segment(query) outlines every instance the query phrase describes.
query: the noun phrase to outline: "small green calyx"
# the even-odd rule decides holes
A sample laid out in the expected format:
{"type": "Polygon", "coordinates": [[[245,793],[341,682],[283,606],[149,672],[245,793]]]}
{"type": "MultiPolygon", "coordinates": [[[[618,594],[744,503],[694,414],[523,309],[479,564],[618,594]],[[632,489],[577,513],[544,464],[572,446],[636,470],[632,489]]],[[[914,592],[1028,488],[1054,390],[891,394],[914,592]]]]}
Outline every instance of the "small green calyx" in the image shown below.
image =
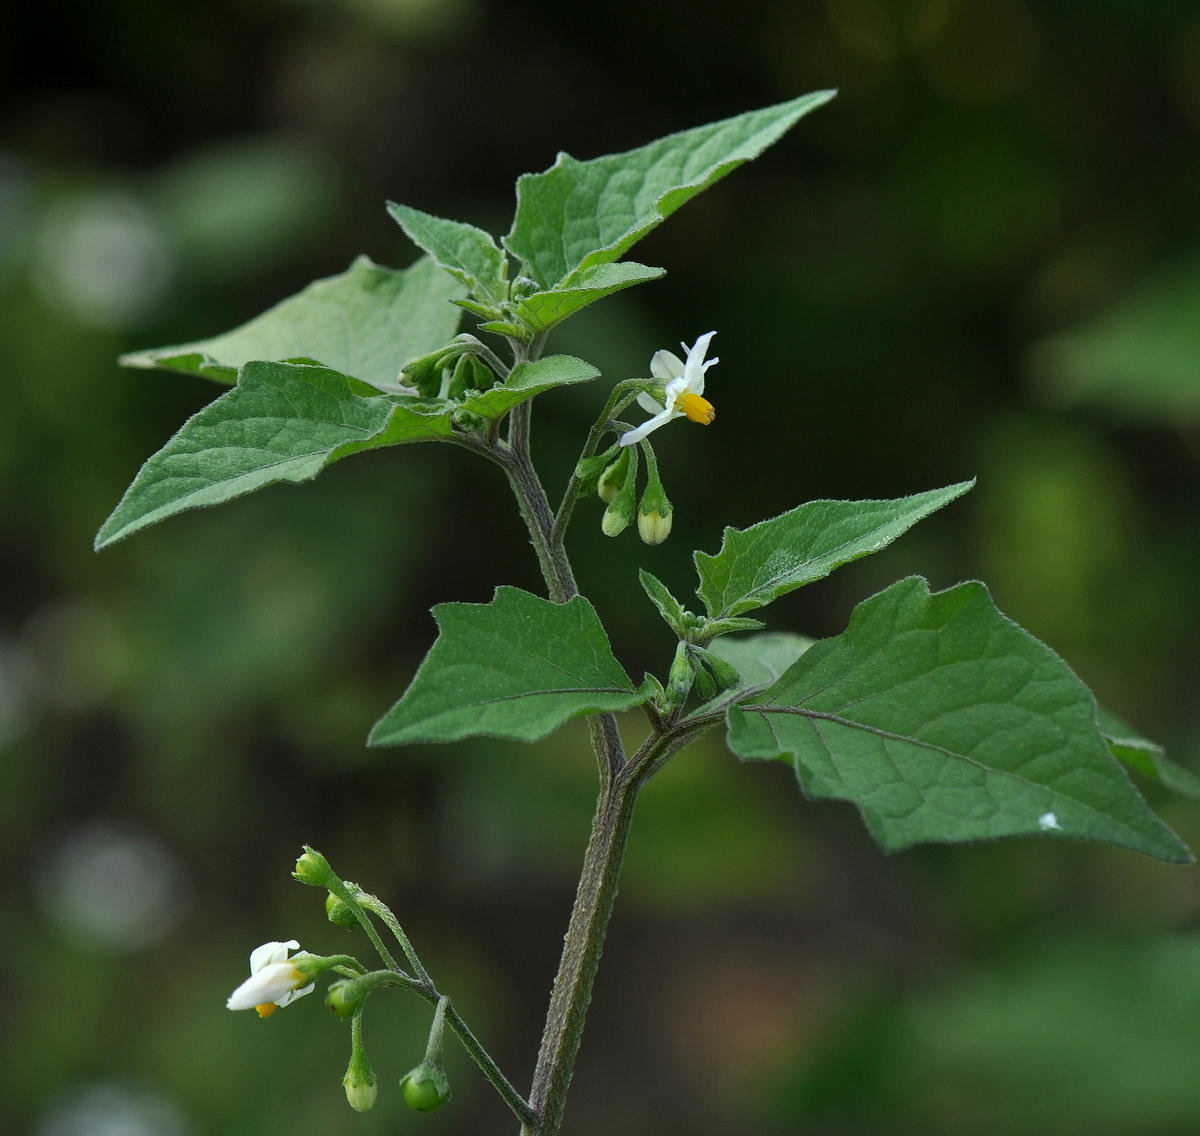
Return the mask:
{"type": "Polygon", "coordinates": [[[439,1108],[450,1099],[451,1095],[447,1078],[440,1063],[425,1061],[407,1074],[401,1081],[405,1102],[415,1111],[425,1113],[432,1112],[439,1108]]]}
{"type": "Polygon", "coordinates": [[[329,989],[326,999],[326,1004],[335,1015],[344,1020],[349,1020],[361,1006],[365,999],[365,993],[360,985],[352,980],[345,980],[333,984],[329,989]]]}
{"type": "Polygon", "coordinates": [[[305,846],[303,853],[297,861],[293,873],[294,878],[308,885],[331,889],[340,882],[323,856],[309,846],[305,846]]]}
{"type": "Polygon", "coordinates": [[[334,924],[347,929],[353,929],[358,923],[357,916],[352,908],[331,891],[325,901],[325,909],[329,921],[334,924]]]}

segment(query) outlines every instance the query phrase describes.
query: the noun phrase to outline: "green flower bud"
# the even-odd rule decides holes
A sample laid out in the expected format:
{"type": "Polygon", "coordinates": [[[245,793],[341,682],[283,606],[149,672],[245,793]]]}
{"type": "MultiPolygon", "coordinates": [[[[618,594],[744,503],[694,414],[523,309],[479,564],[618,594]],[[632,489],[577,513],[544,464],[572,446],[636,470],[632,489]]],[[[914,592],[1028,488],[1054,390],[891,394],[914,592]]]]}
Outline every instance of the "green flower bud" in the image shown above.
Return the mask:
{"type": "Polygon", "coordinates": [[[333,984],[329,989],[326,998],[326,1004],[336,1016],[344,1020],[350,1019],[362,1004],[364,1000],[364,993],[361,987],[352,980],[344,980],[333,984]]]}
{"type": "Polygon", "coordinates": [[[323,856],[310,847],[305,846],[303,853],[297,861],[293,873],[294,878],[307,885],[329,888],[338,881],[336,876],[323,856]]]}
{"type": "Polygon", "coordinates": [[[496,377],[492,371],[474,355],[466,354],[460,356],[447,385],[446,392],[441,396],[459,400],[469,391],[481,391],[489,389],[495,384],[496,377]]]}
{"type": "Polygon", "coordinates": [[[615,500],[628,477],[631,461],[632,447],[623,447],[618,457],[607,466],[600,475],[597,483],[596,490],[602,501],[608,504],[615,500]]]}
{"type": "MultiPolygon", "coordinates": [[[[636,446],[625,447],[626,456],[619,458],[617,464],[623,461],[627,464],[627,470],[617,493],[608,506],[602,518],[601,529],[605,536],[616,537],[633,521],[635,513],[638,460],[636,446]]],[[[604,474],[600,485],[604,484],[604,474]]]]}
{"type": "Polygon", "coordinates": [[[443,383],[443,371],[453,365],[461,349],[454,345],[448,346],[420,357],[409,362],[401,373],[400,378],[404,384],[417,390],[422,396],[433,397],[437,395],[443,383]]]}
{"type": "Polygon", "coordinates": [[[325,908],[329,921],[344,928],[351,929],[357,925],[358,920],[353,908],[346,903],[331,891],[327,896],[325,903],[325,908]]]}
{"type": "Polygon", "coordinates": [[[416,1112],[432,1112],[448,1101],[451,1095],[447,1078],[441,1065],[435,1062],[425,1061],[407,1074],[401,1081],[405,1102],[416,1112]]]}
{"type": "Polygon", "coordinates": [[[375,1103],[378,1091],[377,1082],[363,1049],[356,1047],[343,1081],[343,1085],[348,1103],[357,1112],[369,1111],[375,1103]]]}
{"type": "Polygon", "coordinates": [[[694,669],[694,682],[697,695],[703,700],[713,699],[717,692],[717,686],[712,676],[703,664],[697,663],[694,669]]]}
{"type": "Polygon", "coordinates": [[[676,705],[683,705],[691,691],[695,670],[685,642],[679,642],[668,677],[667,691],[669,700],[676,705]]]}

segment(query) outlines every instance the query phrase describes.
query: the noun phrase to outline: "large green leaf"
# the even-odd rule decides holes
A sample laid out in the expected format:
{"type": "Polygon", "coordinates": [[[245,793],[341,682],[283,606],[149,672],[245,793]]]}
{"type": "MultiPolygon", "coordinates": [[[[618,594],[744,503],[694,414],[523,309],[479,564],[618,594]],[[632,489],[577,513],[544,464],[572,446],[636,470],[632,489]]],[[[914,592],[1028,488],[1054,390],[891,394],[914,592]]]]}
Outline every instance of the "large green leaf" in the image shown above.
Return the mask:
{"type": "Polygon", "coordinates": [[[1200,801],[1200,776],[1167,757],[1163,747],[1141,736],[1115,715],[1101,707],[1098,711],[1098,723],[1112,753],[1129,768],[1170,790],[1200,801]]]}
{"type": "Polygon", "coordinates": [[[488,233],[469,224],[443,219],[397,203],[388,202],[388,211],[412,241],[432,257],[438,265],[465,285],[473,295],[496,304],[502,303],[508,297],[507,260],[505,253],[488,233]]]}
{"type": "Polygon", "coordinates": [[[380,394],[364,383],[320,366],[253,361],[242,368],[237,385],[188,420],[171,440],[147,461],[95,539],[97,549],[184,510],[217,504],[276,482],[297,482],[313,478],[331,461],[366,448],[447,437],[452,432],[447,403],[380,394]]]}
{"type": "Polygon", "coordinates": [[[361,255],[344,274],[319,280],[233,331],[194,343],[126,354],[121,360],[124,365],[199,374],[223,383],[234,383],[239,367],[250,361],[314,360],[339,372],[381,387],[396,384],[403,363],[440,347],[455,335],[462,313],[452,302],[466,294],[462,285],[425,257],[403,272],[380,266],[361,255]]]}
{"type": "Polygon", "coordinates": [[[516,307],[516,315],[534,332],[545,331],[592,303],[625,288],[662,277],[666,270],[646,266],[635,262],[621,262],[600,264],[572,274],[558,288],[534,293],[524,298],[516,307]]]}
{"type": "Polygon", "coordinates": [[[649,689],[636,690],[614,656],[594,608],[580,595],[560,606],[512,587],[499,587],[491,604],[445,603],[433,608],[440,635],[401,700],[375,725],[368,744],[385,745],[454,740],[479,734],[532,742],[546,735],[571,717],[591,712],[624,710],[647,700],[649,689]]]}
{"type": "Polygon", "coordinates": [[[819,91],[790,101],[663,138],[639,149],[582,162],[562,152],[553,166],[541,174],[521,176],[517,184],[517,207],[512,230],[504,240],[508,249],[525,263],[525,271],[543,288],[552,288],[576,270],[612,262],[687,201],[748,160],[757,157],[807,113],[833,98],[834,91],[819,91]]]}
{"type": "Polygon", "coordinates": [[[879,844],[890,851],[927,841],[954,842],[1038,834],[1101,840],[1173,862],[1190,862],[1190,852],[1150,810],[1112,756],[1097,725],[1094,699],[1060,657],[999,613],[984,585],[969,582],[932,595],[923,579],[909,577],[857,606],[845,634],[816,643],[770,688],[729,711],[729,744],[745,759],[783,759],[792,763],[808,796],[854,801],[879,844]]]}
{"type": "Polygon", "coordinates": [[[917,522],[971,489],[974,480],[896,500],[843,501],[823,500],[809,502],[778,517],[757,524],[744,530],[725,529],[721,550],[714,557],[697,551],[695,561],[701,582],[697,592],[712,616],[734,616],[764,605],[791,590],[824,577],[838,567],[884,548],[917,522]]]}

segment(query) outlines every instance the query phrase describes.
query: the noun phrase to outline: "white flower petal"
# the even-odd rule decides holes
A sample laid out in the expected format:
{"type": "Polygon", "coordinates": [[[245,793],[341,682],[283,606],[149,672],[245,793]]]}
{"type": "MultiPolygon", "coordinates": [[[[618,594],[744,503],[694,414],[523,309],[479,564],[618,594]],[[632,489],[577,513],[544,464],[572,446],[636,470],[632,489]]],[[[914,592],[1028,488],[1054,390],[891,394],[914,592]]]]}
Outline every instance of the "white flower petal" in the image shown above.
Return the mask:
{"type": "Polygon", "coordinates": [[[700,336],[691,347],[687,349],[687,359],[684,369],[684,376],[687,381],[689,392],[697,394],[703,394],[705,373],[704,358],[711,340],[716,333],[713,331],[700,336]]]}
{"type": "Polygon", "coordinates": [[[227,1001],[227,1008],[233,1010],[243,1010],[270,1003],[282,1004],[280,1000],[291,994],[304,979],[292,963],[284,961],[269,964],[261,968],[237,988],[227,1001]]]}
{"type": "Polygon", "coordinates": [[[276,1004],[281,1008],[300,998],[309,994],[315,989],[315,983],[312,983],[301,989],[293,991],[276,1000],[276,1004]]]}
{"type": "Polygon", "coordinates": [[[664,408],[661,404],[650,395],[646,393],[642,393],[637,396],[637,403],[643,409],[652,414],[659,414],[663,412],[664,408]]]}
{"type": "Polygon", "coordinates": [[[274,941],[263,944],[252,951],[249,960],[251,974],[255,974],[266,966],[287,960],[289,950],[299,949],[299,943],[295,939],[284,942],[274,941]]]}
{"type": "Polygon", "coordinates": [[[682,377],[685,370],[685,364],[675,355],[671,352],[666,350],[659,350],[652,358],[650,366],[652,376],[664,382],[682,377]]]}
{"type": "Polygon", "coordinates": [[[620,446],[631,445],[641,441],[652,432],[676,417],[680,417],[680,412],[670,409],[665,409],[635,429],[627,432],[620,437],[620,446]]]}

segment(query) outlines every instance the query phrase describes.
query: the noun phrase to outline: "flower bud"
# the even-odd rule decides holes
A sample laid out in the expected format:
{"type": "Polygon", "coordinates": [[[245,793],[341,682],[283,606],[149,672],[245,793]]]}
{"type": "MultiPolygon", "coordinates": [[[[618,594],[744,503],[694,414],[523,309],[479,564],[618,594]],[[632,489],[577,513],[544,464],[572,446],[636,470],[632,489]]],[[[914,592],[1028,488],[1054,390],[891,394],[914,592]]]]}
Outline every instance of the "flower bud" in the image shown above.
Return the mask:
{"type": "Polygon", "coordinates": [[[357,916],[352,908],[331,891],[327,896],[325,903],[325,908],[329,921],[344,928],[351,929],[355,927],[358,921],[357,916]]]}
{"type": "Polygon", "coordinates": [[[472,354],[465,354],[460,356],[448,383],[445,397],[460,399],[469,391],[480,391],[490,389],[496,381],[496,377],[490,369],[472,354]]]}
{"type": "Polygon", "coordinates": [[[640,445],[646,457],[647,469],[647,485],[638,507],[638,533],[645,544],[658,545],[667,539],[672,527],[673,508],[665,493],[659,476],[656,458],[649,442],[643,440],[640,445]]]}
{"type": "Polygon", "coordinates": [[[435,1062],[425,1061],[400,1080],[405,1100],[409,1107],[418,1112],[432,1112],[449,1100],[451,1095],[447,1078],[441,1065],[435,1062]]]}
{"type": "Polygon", "coordinates": [[[363,1049],[356,1047],[344,1078],[343,1085],[348,1102],[355,1111],[362,1112],[370,1110],[375,1103],[378,1091],[377,1082],[363,1049]]]}
{"type": "Polygon", "coordinates": [[[631,462],[630,455],[632,451],[630,447],[623,447],[618,457],[602,471],[599,477],[596,488],[601,500],[608,504],[615,500],[624,484],[628,475],[631,462]]]}
{"type": "Polygon", "coordinates": [[[692,687],[695,670],[685,642],[680,642],[677,648],[668,677],[667,692],[668,698],[672,704],[681,706],[685,703],[692,687]]]}
{"type": "Polygon", "coordinates": [[[670,511],[664,515],[656,511],[643,512],[639,509],[638,520],[638,530],[641,540],[648,545],[657,545],[666,540],[670,533],[672,526],[673,515],[670,511]]]}
{"type": "MultiPolygon", "coordinates": [[[[625,448],[624,454],[615,462],[614,466],[625,462],[626,468],[619,489],[609,504],[602,518],[601,529],[605,536],[616,537],[633,521],[636,510],[636,489],[638,469],[637,448],[632,446],[625,448]]],[[[601,478],[602,487],[607,471],[601,478]]]]}
{"type": "Polygon", "coordinates": [[[297,861],[293,873],[294,878],[307,885],[329,888],[338,880],[323,855],[311,848],[305,845],[303,853],[297,861]]]}
{"type": "Polygon", "coordinates": [[[352,980],[343,980],[332,985],[327,992],[326,1004],[335,1015],[344,1020],[350,1019],[362,1004],[364,1000],[364,994],[362,988],[352,980]]]}

